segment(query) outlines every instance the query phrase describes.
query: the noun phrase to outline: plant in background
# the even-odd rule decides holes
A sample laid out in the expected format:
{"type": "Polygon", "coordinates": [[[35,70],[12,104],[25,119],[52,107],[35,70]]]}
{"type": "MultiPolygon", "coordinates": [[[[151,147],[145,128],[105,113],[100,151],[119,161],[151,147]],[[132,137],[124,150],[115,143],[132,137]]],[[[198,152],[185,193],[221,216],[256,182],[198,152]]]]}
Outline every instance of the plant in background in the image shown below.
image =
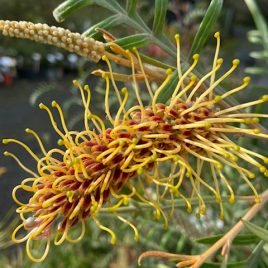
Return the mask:
{"type": "MultiPolygon", "coordinates": [[[[207,213],[209,200],[218,204],[219,218],[224,219],[224,203],[245,199],[255,203],[243,217],[244,223],[240,221],[201,255],[181,255],[155,251],[149,251],[142,254],[139,261],[148,256],[162,257],[179,261],[177,267],[199,267],[221,248],[224,256],[223,265],[227,264],[230,245],[245,225],[252,231],[254,225],[247,222],[260,211],[268,200],[268,192],[264,186],[260,195],[251,180],[257,175],[263,179],[268,176],[268,157],[251,148],[242,146],[236,141],[236,137],[253,137],[267,140],[268,136],[266,129],[259,124],[259,118],[267,118],[268,114],[248,113],[246,109],[267,102],[268,96],[264,95],[259,99],[241,104],[233,101],[233,95],[245,89],[251,80],[247,76],[239,86],[223,91],[220,87],[221,83],[232,78],[232,74],[239,64],[239,60],[234,59],[231,66],[226,72],[220,73],[223,60],[219,57],[220,49],[220,33],[215,33],[216,47],[211,69],[202,75],[199,70],[199,52],[205,43],[220,12],[223,1],[212,1],[195,37],[190,54],[192,59],[189,63],[182,55],[179,35],[175,36],[176,50],[163,31],[168,1],[160,0],[155,1],[155,14],[152,31],[137,13],[136,1],[129,1],[126,9],[116,1],[78,1],[70,0],[65,2],[55,10],[54,15],[60,21],[76,9],[93,3],[105,7],[116,14],[99,23],[82,35],[57,27],[25,22],[0,21],[0,29],[6,35],[25,38],[63,48],[76,53],[93,61],[105,61],[108,70],[97,69],[93,74],[101,76],[106,83],[104,102],[107,121],[92,113],[90,108],[91,92],[88,86],[82,87],[79,82],[74,81],[75,86],[79,89],[84,107],[84,130],[74,131],[68,129],[61,107],[57,102],[53,101],[51,106],[57,110],[60,121],[60,128],[52,110],[42,103],[38,106],[47,112],[55,131],[60,137],[58,144],[61,148],[45,149],[39,136],[32,130],[26,128],[26,132],[34,136],[40,146],[43,156],[39,157],[25,144],[15,139],[4,139],[3,144],[16,143],[23,147],[37,162],[35,170],[27,168],[13,153],[5,152],[5,155],[13,157],[23,169],[31,175],[14,188],[13,197],[19,206],[17,210],[22,222],[14,231],[12,237],[15,242],[26,242],[27,255],[34,261],[44,261],[48,253],[52,238],[55,245],[60,245],[66,240],[70,242],[79,242],[85,234],[87,219],[92,219],[98,227],[110,234],[112,244],[116,243],[116,231],[100,222],[99,216],[104,213],[113,215],[133,229],[135,241],[139,239],[139,230],[136,225],[121,214],[135,204],[139,208],[153,209],[154,219],[163,221],[165,227],[168,231],[168,223],[176,213],[178,204],[184,204],[189,214],[194,210],[198,219],[207,213]],[[148,44],[152,41],[172,57],[176,57],[176,66],[160,62],[140,53],[137,48],[148,44]],[[125,38],[117,39],[107,31],[123,22],[140,33],[125,38]],[[254,196],[241,197],[236,194],[238,181],[248,186],[254,196]],[[16,190],[22,190],[30,193],[30,197],[25,204],[17,198],[16,190]],[[117,110],[114,115],[110,108],[110,98],[114,95],[118,99],[117,110]],[[42,246],[43,254],[32,250],[34,239],[42,246]],[[134,92],[136,105],[131,105],[128,100],[130,91],[134,92]],[[127,67],[126,74],[114,69],[114,65],[127,67]],[[148,101],[141,98],[142,90],[147,90],[148,101]],[[93,39],[100,37],[100,32],[107,43],[93,39]],[[124,84],[120,92],[118,81],[124,84]],[[153,87],[151,83],[156,83],[158,87],[153,87]],[[23,232],[23,236],[16,234],[23,232]]],[[[257,235],[263,237],[267,231],[259,227],[257,235]]]]}

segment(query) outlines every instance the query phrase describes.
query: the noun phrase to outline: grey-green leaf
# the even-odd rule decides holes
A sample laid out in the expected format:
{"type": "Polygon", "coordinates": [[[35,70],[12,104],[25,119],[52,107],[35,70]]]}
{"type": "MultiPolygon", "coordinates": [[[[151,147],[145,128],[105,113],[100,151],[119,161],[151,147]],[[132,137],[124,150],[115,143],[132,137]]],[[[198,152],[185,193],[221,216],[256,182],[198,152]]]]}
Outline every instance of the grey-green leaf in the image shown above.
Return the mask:
{"type": "MultiPolygon", "coordinates": [[[[227,268],[244,268],[248,267],[246,261],[241,261],[239,262],[228,263],[227,265],[227,268]]],[[[204,263],[202,266],[202,268],[220,268],[221,264],[222,263],[204,263]]]]}
{"type": "Polygon", "coordinates": [[[127,1],[127,5],[126,9],[129,15],[132,15],[136,13],[137,0],[129,0],[127,1]]]}
{"type": "Polygon", "coordinates": [[[248,8],[251,13],[257,28],[260,33],[263,40],[263,45],[267,51],[268,49],[268,26],[266,21],[259,8],[254,0],[245,0],[246,5],[247,3],[248,8]]]}
{"type": "Polygon", "coordinates": [[[191,58],[195,53],[199,53],[203,47],[209,36],[220,14],[222,8],[223,0],[212,0],[204,17],[201,23],[197,33],[194,39],[190,52],[189,58],[191,58]]]}
{"type": "Polygon", "coordinates": [[[107,30],[108,30],[115,27],[119,25],[123,22],[123,17],[120,15],[113,15],[109,17],[96,24],[91,27],[86,31],[82,34],[85,36],[92,37],[95,39],[98,39],[102,34],[98,32],[96,32],[95,28],[101,28],[107,30]]]}
{"type": "Polygon", "coordinates": [[[147,34],[137,34],[135,35],[129,36],[115,40],[115,44],[116,43],[125,49],[131,49],[135,47],[137,48],[145,46],[150,42],[150,36],[147,34]]]}
{"type": "Polygon", "coordinates": [[[166,14],[168,6],[168,0],[155,0],[155,10],[154,14],[153,31],[155,35],[157,35],[161,33],[162,33],[165,23],[166,14]]]}
{"type": "MultiPolygon", "coordinates": [[[[237,236],[236,236],[232,242],[233,245],[247,245],[258,242],[259,240],[255,235],[249,234],[242,234],[237,236]]],[[[220,235],[215,235],[213,236],[200,238],[194,241],[198,242],[196,243],[205,244],[212,244],[219,240],[221,237],[222,239],[223,234],[218,234],[220,235]]]]}
{"type": "Polygon", "coordinates": [[[114,13],[124,12],[124,10],[116,0],[67,0],[58,6],[53,12],[53,14],[55,18],[58,22],[62,22],[68,16],[72,13],[83,7],[89,6],[94,4],[100,6],[101,6],[113,12],[114,13]]]}
{"type": "Polygon", "coordinates": [[[268,242],[268,230],[252,223],[248,221],[242,220],[244,225],[245,225],[245,227],[255,235],[261,239],[262,240],[266,242],[268,242]]]}

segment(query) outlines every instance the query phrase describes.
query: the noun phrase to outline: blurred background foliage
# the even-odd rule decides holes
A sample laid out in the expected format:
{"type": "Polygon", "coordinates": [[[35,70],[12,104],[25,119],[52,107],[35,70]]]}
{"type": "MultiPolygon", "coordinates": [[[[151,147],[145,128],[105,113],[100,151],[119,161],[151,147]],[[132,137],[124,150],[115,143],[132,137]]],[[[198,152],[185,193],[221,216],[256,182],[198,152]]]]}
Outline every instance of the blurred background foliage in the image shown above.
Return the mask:
{"type": "MultiPolygon", "coordinates": [[[[1,157],[0,168],[0,200],[2,205],[0,211],[0,267],[27,267],[31,268],[48,267],[90,267],[94,268],[137,267],[138,255],[147,250],[162,250],[176,253],[197,254],[206,248],[228,230],[247,210],[250,204],[238,201],[234,206],[225,203],[225,221],[219,221],[217,210],[209,209],[207,215],[200,220],[186,213],[183,207],[178,207],[168,229],[164,231],[162,223],[152,220],[152,210],[135,208],[125,216],[136,223],[140,232],[140,242],[134,242],[132,232],[124,225],[120,225],[114,218],[103,213],[102,222],[107,224],[118,233],[118,244],[110,247],[108,235],[96,228],[89,218],[87,232],[82,242],[73,245],[66,243],[59,247],[54,246],[45,262],[40,264],[34,264],[29,261],[22,246],[11,245],[9,233],[16,222],[11,199],[12,188],[26,175],[14,165],[12,161],[1,157]]],[[[93,111],[103,115],[103,98],[104,90],[101,82],[91,75],[91,71],[100,67],[61,50],[24,40],[17,40],[0,36],[0,58],[9,57],[17,62],[15,67],[0,69],[5,74],[0,83],[0,138],[18,137],[37,150],[37,145],[22,130],[29,126],[42,134],[46,144],[50,149],[57,141],[51,130],[50,124],[43,112],[36,109],[40,101],[47,103],[54,99],[62,103],[70,128],[78,128],[81,117],[81,102],[76,90],[72,89],[71,84],[72,79],[77,78],[91,86],[94,100],[93,111]]],[[[253,79],[251,94],[240,95],[240,100],[246,100],[268,92],[267,64],[268,60],[267,0],[240,0],[236,1],[225,0],[216,21],[207,32],[208,36],[207,45],[202,49],[203,59],[203,66],[210,66],[212,60],[210,55],[214,52],[214,41],[211,35],[219,29],[223,37],[221,54],[227,63],[237,56],[241,60],[242,66],[238,75],[224,86],[227,88],[238,82],[244,76],[243,67],[252,75],[253,79]]],[[[110,11],[97,5],[84,7],[73,13],[62,23],[56,22],[52,12],[63,1],[29,0],[25,1],[15,0],[0,0],[0,19],[17,20],[26,20],[64,27],[77,32],[84,32],[102,40],[102,36],[92,31],[93,25],[113,15],[110,11]]],[[[211,0],[169,0],[167,4],[167,13],[160,33],[154,33],[155,39],[171,48],[173,44],[163,38],[162,33],[172,40],[174,34],[178,32],[182,35],[182,44],[185,57],[189,54],[201,22],[206,14],[211,0]]],[[[234,240],[228,265],[224,263],[220,255],[215,256],[211,263],[206,263],[201,267],[234,267],[263,268],[268,267],[268,246],[256,236],[248,231],[245,231],[234,240]]],[[[154,26],[154,0],[137,1],[137,10],[147,25],[154,26]]],[[[143,53],[162,61],[167,59],[168,52],[151,43],[144,42],[143,53]]],[[[143,33],[138,30],[115,23],[109,30],[117,38],[143,33]]],[[[174,267],[174,263],[169,263],[151,258],[143,262],[142,267],[154,267],[159,268],[174,267]]],[[[241,143],[253,143],[255,150],[265,153],[266,148],[263,142],[244,138],[241,143]]],[[[252,222],[264,227],[268,217],[266,209],[252,222]]],[[[267,188],[268,182],[259,177],[255,183],[259,192],[267,188]]],[[[14,146],[9,149],[24,158],[23,153],[14,146]]],[[[238,194],[248,194],[241,184],[237,190],[238,194]]],[[[171,52],[167,62],[173,64],[175,59],[171,52]]],[[[30,159],[25,158],[27,165],[33,165],[30,159]]],[[[259,105],[258,112],[268,108],[259,105]]],[[[127,1],[116,1],[122,5],[127,1]]]]}

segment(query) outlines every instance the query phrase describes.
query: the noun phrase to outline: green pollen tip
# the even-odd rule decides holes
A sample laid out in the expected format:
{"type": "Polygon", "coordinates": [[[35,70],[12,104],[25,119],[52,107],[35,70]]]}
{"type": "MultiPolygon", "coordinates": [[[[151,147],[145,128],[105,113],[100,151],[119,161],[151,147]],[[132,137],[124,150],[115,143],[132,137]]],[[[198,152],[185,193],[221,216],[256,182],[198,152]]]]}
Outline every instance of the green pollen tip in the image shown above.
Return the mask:
{"type": "Polygon", "coordinates": [[[245,83],[249,83],[251,79],[250,77],[244,77],[243,82],[245,83]]]}
{"type": "Polygon", "coordinates": [[[29,133],[30,131],[29,127],[28,129],[27,127],[25,130],[26,133],[29,133]]]}
{"type": "Polygon", "coordinates": [[[116,237],[113,236],[110,241],[110,242],[113,246],[116,242],[116,237]]]}
{"type": "Polygon", "coordinates": [[[261,132],[262,131],[258,128],[257,128],[253,130],[254,134],[260,134],[261,132]]]}
{"type": "Polygon", "coordinates": [[[103,55],[102,58],[103,61],[107,61],[107,56],[105,55],[103,55]]]}
{"type": "Polygon", "coordinates": [[[62,139],[59,139],[57,142],[58,145],[60,146],[64,145],[64,143],[62,139]]]}
{"type": "Polygon", "coordinates": [[[240,61],[239,59],[234,59],[232,62],[233,65],[235,66],[239,65],[240,61]]]}
{"type": "Polygon", "coordinates": [[[255,199],[255,203],[257,204],[261,203],[261,199],[260,196],[256,196],[255,199]]]}
{"type": "Polygon", "coordinates": [[[210,123],[205,123],[205,128],[208,129],[213,125],[210,123]]]}
{"type": "Polygon", "coordinates": [[[40,103],[39,106],[40,109],[44,109],[45,107],[46,106],[42,103],[40,103]]]}
{"type": "Polygon", "coordinates": [[[262,99],[263,102],[267,102],[268,100],[268,95],[263,95],[261,99],[262,99]]]}
{"type": "Polygon", "coordinates": [[[260,166],[259,169],[259,170],[261,173],[265,173],[266,172],[266,168],[264,166],[260,166]]]}
{"type": "Polygon", "coordinates": [[[155,220],[159,220],[161,218],[161,214],[159,210],[157,208],[157,210],[153,212],[153,215],[155,220]]]}
{"type": "Polygon", "coordinates": [[[204,206],[203,205],[200,209],[200,215],[205,215],[206,213],[206,207],[204,206]]]}
{"type": "Polygon", "coordinates": [[[251,172],[248,174],[248,175],[250,179],[254,179],[255,178],[255,174],[251,172]]]}
{"type": "Polygon", "coordinates": [[[122,93],[125,94],[127,93],[127,88],[125,87],[124,86],[121,90],[122,93]]]}
{"type": "Polygon", "coordinates": [[[140,175],[143,173],[143,168],[138,168],[137,170],[137,174],[140,175]]]}
{"type": "Polygon", "coordinates": [[[57,105],[57,103],[54,99],[51,103],[52,107],[56,107],[57,105]]]}
{"type": "Polygon", "coordinates": [[[172,73],[172,69],[170,68],[169,67],[166,71],[167,76],[168,75],[171,75],[172,73]]]}
{"type": "Polygon", "coordinates": [[[197,80],[197,76],[196,75],[192,75],[190,78],[190,80],[194,82],[195,81],[197,80]]]}
{"type": "Polygon", "coordinates": [[[235,202],[235,196],[233,195],[231,195],[229,199],[229,202],[232,206],[235,202]]]}
{"type": "Polygon", "coordinates": [[[222,64],[224,60],[221,58],[219,58],[216,63],[219,65],[221,65],[222,64]]]}
{"type": "Polygon", "coordinates": [[[239,152],[241,148],[239,147],[241,146],[236,145],[232,148],[236,151],[239,152]]]}
{"type": "Polygon", "coordinates": [[[216,96],[214,99],[215,104],[216,103],[222,100],[222,97],[220,96],[216,96]]]}
{"type": "Polygon", "coordinates": [[[9,139],[3,139],[2,141],[3,145],[4,143],[5,145],[9,143],[9,139]]]}
{"type": "Polygon", "coordinates": [[[191,206],[190,205],[186,205],[186,209],[189,214],[193,213],[191,212],[193,211],[191,206]]]}
{"type": "Polygon", "coordinates": [[[135,241],[139,241],[139,235],[137,234],[135,234],[134,239],[135,241]]]}
{"type": "Polygon", "coordinates": [[[78,80],[74,80],[72,81],[74,85],[75,86],[79,86],[79,84],[78,80]]]}
{"type": "Polygon", "coordinates": [[[252,121],[252,123],[259,123],[260,121],[260,119],[256,117],[257,118],[253,118],[252,121]]]}
{"type": "Polygon", "coordinates": [[[219,38],[220,36],[220,32],[216,32],[214,35],[215,38],[219,38]]]}
{"type": "Polygon", "coordinates": [[[193,60],[198,60],[199,58],[199,54],[194,54],[193,56],[193,60]]]}
{"type": "Polygon", "coordinates": [[[174,36],[176,40],[179,40],[180,39],[180,35],[179,34],[175,34],[175,36],[174,36]]]}
{"type": "Polygon", "coordinates": [[[2,154],[5,156],[9,156],[10,155],[8,151],[6,151],[2,154]]]}

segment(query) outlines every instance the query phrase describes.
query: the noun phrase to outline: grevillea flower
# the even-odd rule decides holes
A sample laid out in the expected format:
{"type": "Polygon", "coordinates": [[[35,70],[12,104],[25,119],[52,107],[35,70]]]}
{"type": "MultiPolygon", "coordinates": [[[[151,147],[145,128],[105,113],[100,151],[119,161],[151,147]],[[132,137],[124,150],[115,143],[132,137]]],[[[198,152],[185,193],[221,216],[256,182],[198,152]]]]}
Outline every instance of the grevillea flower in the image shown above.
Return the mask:
{"type": "Polygon", "coordinates": [[[241,177],[251,189],[256,198],[256,203],[261,201],[258,194],[251,181],[259,171],[268,177],[268,172],[265,166],[268,162],[268,158],[254,151],[237,145],[234,137],[239,134],[268,139],[268,135],[255,126],[261,117],[268,118],[267,114],[246,113],[245,109],[268,101],[267,94],[257,100],[222,109],[222,102],[232,95],[245,89],[251,79],[245,77],[242,84],[220,95],[215,96],[215,88],[231,75],[240,63],[236,58],[225,74],[218,75],[223,60],[219,58],[220,36],[216,32],[217,46],[211,70],[202,77],[198,77],[193,74],[198,63],[199,55],[193,55],[193,62],[187,70],[181,70],[180,49],[180,37],[176,34],[177,50],[177,68],[178,82],[174,88],[174,93],[167,104],[158,102],[159,95],[166,87],[172,76],[171,70],[167,70],[165,79],[155,91],[151,88],[149,80],[137,49],[126,51],[119,47],[114,46],[114,50],[121,54],[122,59],[130,63],[132,74],[128,77],[132,82],[137,102],[135,106],[127,107],[129,91],[125,86],[120,92],[114,78],[123,79],[127,76],[114,73],[107,55],[102,58],[107,62],[108,71],[97,70],[96,74],[101,74],[106,83],[105,105],[106,119],[102,119],[90,111],[90,91],[88,86],[82,87],[76,80],[74,84],[79,88],[84,106],[84,130],[80,132],[68,130],[63,113],[58,103],[52,101],[52,107],[56,109],[61,121],[61,128],[57,124],[51,109],[42,103],[39,107],[48,113],[53,127],[60,137],[59,144],[63,149],[57,148],[46,151],[38,135],[28,128],[26,132],[34,136],[39,144],[44,156],[40,158],[24,143],[13,139],[4,139],[4,143],[14,142],[22,146],[37,161],[37,170],[34,172],[25,167],[15,155],[5,151],[5,154],[13,157],[31,176],[23,181],[13,190],[13,198],[20,205],[17,210],[23,222],[13,232],[13,240],[17,242],[27,241],[26,246],[29,257],[35,261],[43,261],[49,250],[51,238],[54,238],[54,244],[59,245],[65,240],[76,243],[83,237],[85,230],[85,222],[88,218],[94,220],[98,227],[110,233],[112,244],[117,239],[113,230],[101,224],[98,218],[99,212],[103,209],[115,214],[117,218],[131,227],[138,239],[138,232],[135,226],[117,213],[117,209],[128,204],[130,198],[134,198],[153,207],[156,219],[163,218],[166,227],[169,220],[161,206],[163,200],[171,200],[171,214],[174,210],[176,196],[185,200],[187,210],[191,213],[193,197],[198,200],[198,217],[206,212],[206,205],[203,194],[210,191],[220,209],[220,217],[223,218],[222,188],[228,190],[231,204],[235,201],[234,187],[238,182],[236,177],[241,177]],[[32,240],[46,241],[47,245],[44,253],[40,258],[32,256],[31,249],[32,240]],[[115,115],[111,114],[109,102],[112,87],[115,91],[119,106],[115,115]],[[141,97],[138,79],[144,80],[150,99],[149,103],[145,104],[141,97]],[[16,195],[18,189],[30,192],[31,196],[26,204],[19,201],[16,195]],[[74,227],[82,229],[80,234],[75,240],[70,234],[74,227]],[[224,166],[232,170],[232,179],[226,172],[224,166]],[[16,235],[22,230],[26,231],[24,238],[16,235]],[[112,127],[105,127],[107,119],[112,127]],[[95,125],[93,130],[89,124],[95,125]]]}

